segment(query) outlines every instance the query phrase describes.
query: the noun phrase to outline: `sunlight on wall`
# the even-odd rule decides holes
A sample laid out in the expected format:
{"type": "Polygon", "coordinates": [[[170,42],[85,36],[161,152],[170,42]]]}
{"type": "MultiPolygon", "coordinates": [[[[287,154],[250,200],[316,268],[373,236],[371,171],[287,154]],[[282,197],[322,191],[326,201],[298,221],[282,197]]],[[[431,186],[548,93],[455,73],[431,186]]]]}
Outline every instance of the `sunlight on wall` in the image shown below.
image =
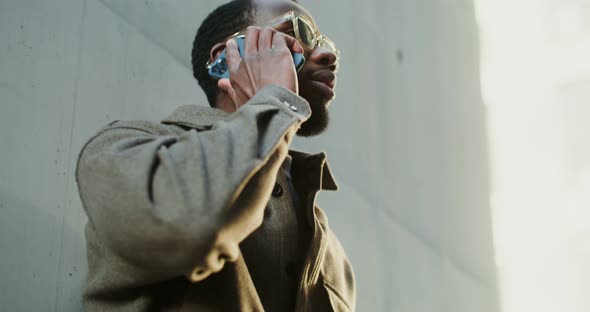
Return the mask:
{"type": "Polygon", "coordinates": [[[590,208],[590,2],[583,0],[475,0],[481,38],[482,89],[488,115],[492,187],[491,201],[494,220],[494,233],[502,308],[503,312],[551,311],[590,312],[590,208]]]}

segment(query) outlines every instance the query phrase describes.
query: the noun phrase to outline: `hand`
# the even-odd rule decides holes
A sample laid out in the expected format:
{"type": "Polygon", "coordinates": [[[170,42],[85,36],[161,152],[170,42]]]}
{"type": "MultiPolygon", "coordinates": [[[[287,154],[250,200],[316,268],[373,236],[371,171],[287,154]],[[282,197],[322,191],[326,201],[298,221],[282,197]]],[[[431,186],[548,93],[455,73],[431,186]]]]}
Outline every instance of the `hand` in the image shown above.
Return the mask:
{"type": "Polygon", "coordinates": [[[243,57],[240,56],[235,40],[231,39],[226,43],[226,57],[230,75],[230,79],[220,79],[217,86],[230,96],[237,108],[243,105],[248,101],[261,89],[268,85],[273,84],[286,88],[298,94],[298,84],[297,75],[292,57],[292,52],[303,53],[303,49],[296,39],[268,27],[262,28],[254,26],[248,28],[245,38],[243,57]]]}

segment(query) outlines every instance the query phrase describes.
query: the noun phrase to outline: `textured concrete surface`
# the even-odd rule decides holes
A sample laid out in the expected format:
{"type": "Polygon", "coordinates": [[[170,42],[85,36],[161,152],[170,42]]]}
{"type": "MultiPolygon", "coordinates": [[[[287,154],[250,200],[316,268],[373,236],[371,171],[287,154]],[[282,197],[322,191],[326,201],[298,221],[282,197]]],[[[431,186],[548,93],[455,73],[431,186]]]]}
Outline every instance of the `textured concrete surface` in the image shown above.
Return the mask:
{"type": "MultiPolygon", "coordinates": [[[[470,0],[396,0],[342,1],[302,0],[318,21],[320,28],[339,44],[343,57],[336,99],[331,108],[332,126],[323,137],[295,141],[296,148],[313,152],[326,150],[342,191],[322,194],[319,199],[355,265],[359,287],[357,311],[452,312],[497,311],[498,303],[491,229],[485,125],[485,115],[479,90],[478,32],[470,0]]],[[[0,141],[3,147],[0,156],[0,275],[0,311],[81,311],[81,294],[86,265],[83,227],[86,221],[77,194],[73,174],[77,154],[86,139],[109,121],[119,119],[159,119],[180,104],[205,104],[205,98],[192,77],[189,64],[193,35],[204,16],[221,1],[136,1],[94,0],[18,1],[0,0],[0,141]]]]}

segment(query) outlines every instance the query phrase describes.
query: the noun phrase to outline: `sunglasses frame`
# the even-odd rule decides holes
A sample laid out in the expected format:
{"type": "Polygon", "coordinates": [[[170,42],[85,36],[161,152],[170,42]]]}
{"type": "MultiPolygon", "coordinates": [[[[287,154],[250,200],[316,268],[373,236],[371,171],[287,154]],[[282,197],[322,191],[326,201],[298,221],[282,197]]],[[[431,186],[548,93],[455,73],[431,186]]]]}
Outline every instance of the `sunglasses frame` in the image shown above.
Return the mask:
{"type": "MultiPolygon", "coordinates": [[[[290,11],[257,26],[262,27],[269,27],[273,28],[286,22],[290,21],[293,27],[294,34],[297,40],[306,51],[312,51],[319,46],[327,49],[336,55],[337,64],[340,57],[340,52],[333,41],[326,36],[322,35],[320,32],[309,20],[299,13],[295,11],[290,11]],[[299,27],[299,21],[303,22],[313,32],[313,42],[309,45],[305,44],[301,38],[299,27]]],[[[227,42],[230,39],[241,36],[245,36],[247,29],[244,29],[226,38],[223,42],[227,42]]],[[[207,65],[208,70],[212,66],[213,62],[208,60],[207,65]]]]}

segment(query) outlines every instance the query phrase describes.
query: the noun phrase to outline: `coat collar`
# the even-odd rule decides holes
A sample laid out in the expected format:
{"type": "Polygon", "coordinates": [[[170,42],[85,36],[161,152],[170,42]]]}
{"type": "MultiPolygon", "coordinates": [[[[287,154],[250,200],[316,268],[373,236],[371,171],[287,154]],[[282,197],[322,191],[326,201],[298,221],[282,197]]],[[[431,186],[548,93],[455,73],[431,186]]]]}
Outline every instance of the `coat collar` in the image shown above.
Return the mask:
{"type": "Polygon", "coordinates": [[[296,181],[299,178],[301,173],[307,173],[308,177],[307,179],[308,187],[312,190],[338,190],[338,185],[332,174],[328,163],[326,154],[323,152],[316,154],[309,154],[299,151],[289,150],[289,154],[292,158],[291,170],[296,181]]]}
{"type": "MultiPolygon", "coordinates": [[[[326,154],[323,152],[316,154],[309,154],[302,152],[293,150],[289,150],[289,154],[292,158],[292,171],[296,177],[301,172],[308,172],[308,182],[310,187],[320,190],[338,190],[338,186],[332,174],[328,164],[326,154]]],[[[164,124],[173,124],[186,127],[195,128],[201,130],[210,129],[216,122],[228,120],[233,114],[217,108],[193,105],[179,106],[171,115],[161,121],[164,124]]]]}

